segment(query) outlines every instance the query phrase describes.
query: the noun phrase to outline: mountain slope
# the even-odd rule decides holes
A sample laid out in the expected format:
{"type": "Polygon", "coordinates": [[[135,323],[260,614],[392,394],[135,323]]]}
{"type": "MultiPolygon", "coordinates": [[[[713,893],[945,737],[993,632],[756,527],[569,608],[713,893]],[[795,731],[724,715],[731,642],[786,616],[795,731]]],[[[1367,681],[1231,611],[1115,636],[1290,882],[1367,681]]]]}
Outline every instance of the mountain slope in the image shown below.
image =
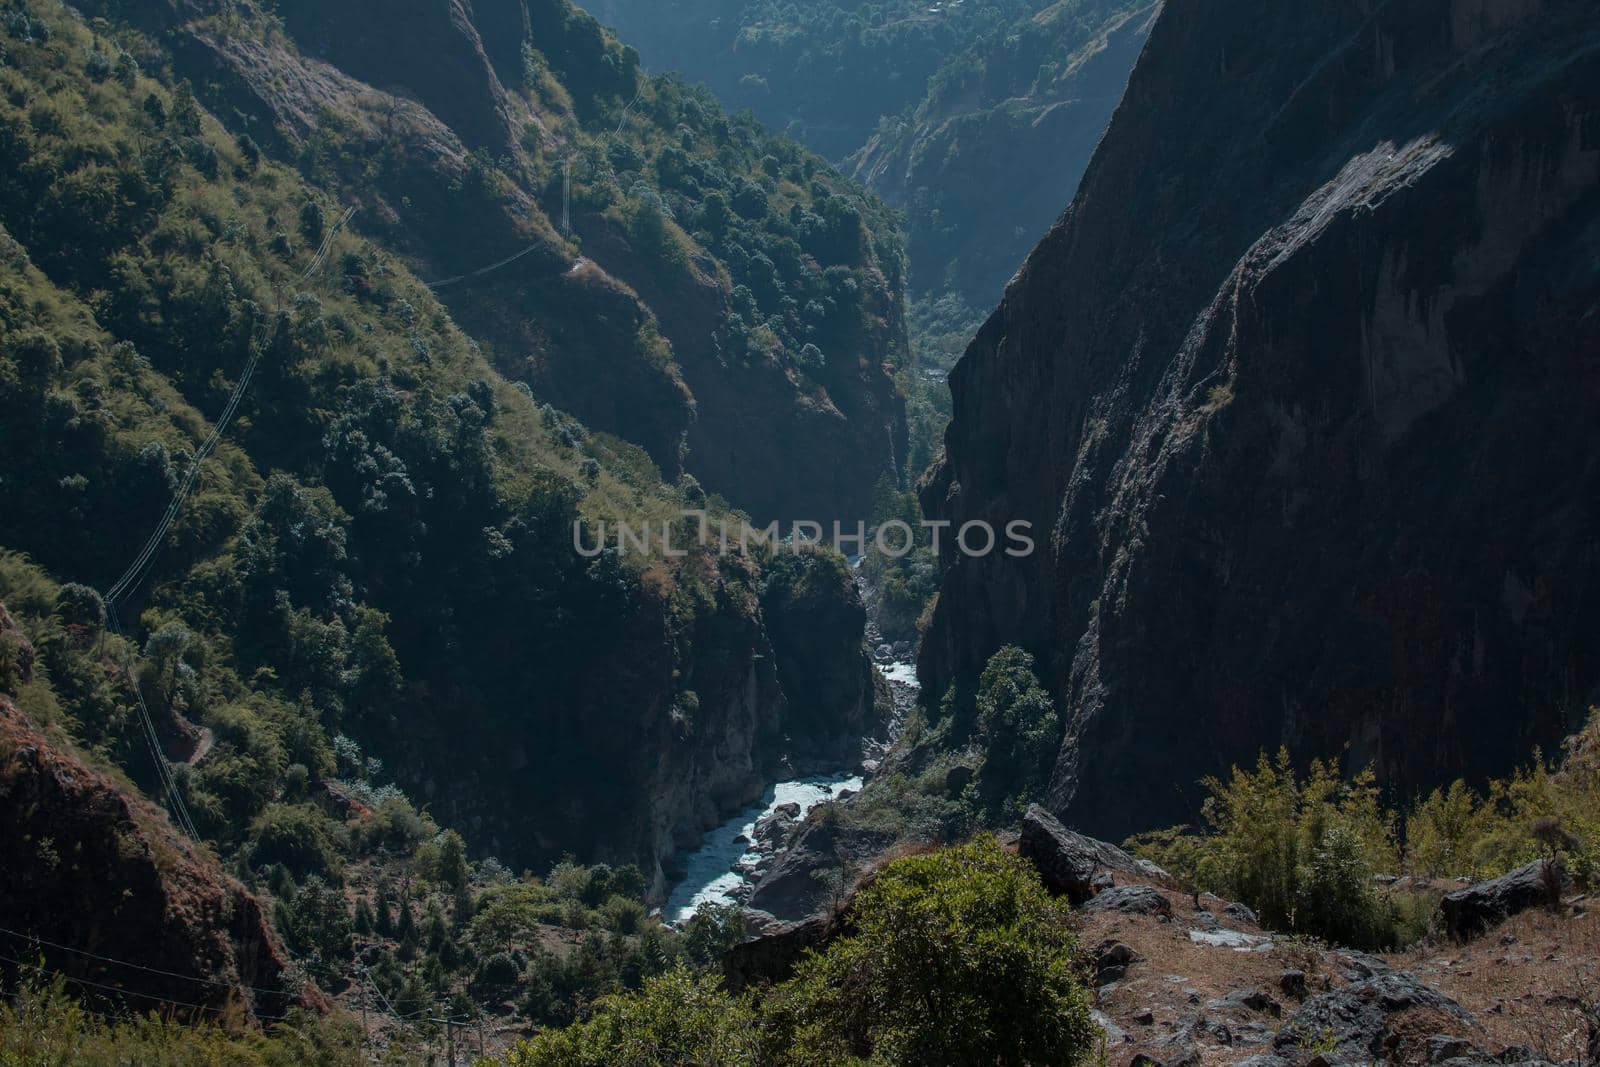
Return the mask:
{"type": "Polygon", "coordinates": [[[1026,560],[949,558],[919,670],[930,694],[974,675],[1002,644],[1029,648],[1066,713],[1066,738],[1049,776],[1051,806],[1108,836],[1193,816],[1196,779],[1283,743],[1302,756],[1340,754],[1404,792],[1455,774],[1503,771],[1512,754],[1556,739],[1598,695],[1597,469],[1591,434],[1600,393],[1600,140],[1600,29],[1584,3],[1481,4],[1435,0],[1303,10],[1252,2],[1228,10],[1187,0],[1166,5],[1071,209],[1037,248],[955,371],[947,457],[922,495],[927,512],[950,522],[1032,520],[1040,549],[1026,560]]]}
{"type": "Polygon", "coordinates": [[[801,4],[769,0],[594,0],[585,7],[640,50],[645,62],[656,70],[676,70],[705,83],[732,108],[749,108],[772,128],[783,130],[832,159],[843,159],[866,142],[883,118],[917,105],[931,76],[974,41],[1007,28],[1049,6],[1051,0],[1005,0],[983,3],[929,3],[924,0],[830,0],[801,4]]]}
{"type": "MultiPolygon", "coordinates": [[[[136,710],[142,697],[199,835],[253,876],[268,868],[338,881],[346,859],[373,852],[373,822],[402,818],[401,853],[439,830],[414,812],[407,793],[484,852],[521,865],[547,864],[567,852],[639,865],[659,890],[662,859],[762,788],[779,764],[850,759],[877,712],[859,602],[837,557],[579,557],[573,525],[647,521],[689,543],[684,509],[709,505],[691,479],[672,486],[641,448],[539,402],[506,355],[462,327],[494,314],[532,330],[626,326],[641,348],[617,357],[677,381],[638,297],[610,274],[549,257],[576,251],[553,235],[513,266],[557,272],[508,291],[459,286],[460,318],[407,266],[415,239],[464,203],[501,213],[532,200],[415,102],[355,90],[347,75],[301,56],[253,8],[182,24],[161,39],[116,20],[84,25],[58,4],[39,0],[7,17],[0,120],[0,598],[17,618],[39,667],[26,680],[0,648],[0,687],[37,726],[52,726],[156,795],[163,784],[136,710]],[[173,66],[258,53],[280,59],[286,124],[303,83],[308,127],[267,128],[223,104],[250,79],[210,81],[205,109],[173,66]],[[111,590],[191,473],[193,486],[139,581],[110,610],[95,590],[111,590]],[[342,138],[393,119],[394,157],[359,156],[342,138]],[[346,169],[394,163],[386,184],[345,208],[346,169]],[[195,471],[194,458],[237,395],[236,416],[214,455],[195,471]],[[856,668],[818,679],[780,666],[819,657],[856,668]],[[790,612],[832,620],[826,632],[768,623],[790,612]],[[514,304],[517,294],[565,294],[566,308],[514,304]]],[[[131,14],[168,27],[172,10],[140,5],[131,14]]],[[[549,224],[530,212],[515,237],[536,238],[549,224]]]]}
{"type": "MultiPolygon", "coordinates": [[[[40,947],[22,965],[36,968],[41,960],[80,983],[89,996],[131,985],[144,1008],[164,1000],[191,1007],[183,1015],[202,1020],[235,1004],[243,1017],[281,1018],[291,1007],[327,1008],[326,997],[295,975],[284,946],[267,921],[262,903],[225,875],[215,860],[177,834],[153,805],[132,796],[25,721],[6,699],[0,696],[0,791],[9,815],[0,828],[0,855],[9,874],[0,884],[6,931],[22,931],[55,944],[40,947]],[[85,954],[64,952],[54,946],[92,947],[137,962],[134,968],[85,954]]],[[[6,939],[6,953],[23,950],[14,933],[6,939]]]]}
{"type": "Polygon", "coordinates": [[[360,210],[355,224],[421,265],[425,275],[448,280],[509,260],[473,285],[440,285],[439,294],[505,373],[591,426],[639,442],[671,480],[686,471],[756,517],[850,517],[864,512],[880,474],[898,467],[904,436],[902,405],[886,367],[905,362],[900,239],[886,210],[803,150],[746,120],[729,118],[705,93],[639,73],[637,57],[564,0],[487,0],[481,3],[280,3],[273,14],[198,0],[170,0],[136,10],[133,17],[173,44],[172,60],[229,127],[275,148],[360,210]],[[785,473],[784,458],[793,447],[810,449],[827,462],[785,473]]]}

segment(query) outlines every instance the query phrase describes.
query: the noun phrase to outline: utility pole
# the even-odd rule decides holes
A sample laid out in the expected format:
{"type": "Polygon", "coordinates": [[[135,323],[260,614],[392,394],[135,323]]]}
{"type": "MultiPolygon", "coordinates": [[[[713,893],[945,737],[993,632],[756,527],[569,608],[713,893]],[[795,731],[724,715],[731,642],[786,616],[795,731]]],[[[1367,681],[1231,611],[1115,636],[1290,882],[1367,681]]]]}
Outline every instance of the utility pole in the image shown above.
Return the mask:
{"type": "Polygon", "coordinates": [[[478,1052],[480,1059],[486,1059],[485,1041],[484,1034],[484,1020],[481,1008],[477,1018],[478,1043],[479,1047],[478,1052]]]}
{"type": "Polygon", "coordinates": [[[563,234],[569,236],[571,232],[570,205],[570,156],[563,159],[563,202],[562,225],[563,234]]]}
{"type": "Polygon", "coordinates": [[[456,1067],[454,1023],[453,1016],[448,1016],[444,1019],[446,1026],[447,1056],[447,1067],[456,1067]]]}

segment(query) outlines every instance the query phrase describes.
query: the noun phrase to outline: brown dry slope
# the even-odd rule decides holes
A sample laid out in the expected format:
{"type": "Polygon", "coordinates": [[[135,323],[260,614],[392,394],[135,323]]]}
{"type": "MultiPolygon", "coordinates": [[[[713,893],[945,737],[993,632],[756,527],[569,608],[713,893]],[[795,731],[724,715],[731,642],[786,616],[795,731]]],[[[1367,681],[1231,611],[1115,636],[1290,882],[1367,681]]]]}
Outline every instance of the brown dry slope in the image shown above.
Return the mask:
{"type": "Polygon", "coordinates": [[[164,1003],[196,1006],[179,1013],[210,1017],[223,1010],[261,1018],[282,1017],[291,1007],[325,1008],[323,993],[293,974],[287,953],[267,921],[261,902],[223,872],[215,859],[180,836],[157,808],[88,764],[65,744],[36,729],[8,699],[0,696],[0,887],[1,969],[13,976],[19,967],[63,973],[79,981],[74,992],[108,996],[142,1012],[164,1003]],[[108,993],[106,986],[129,991],[125,994],[108,993]]]}

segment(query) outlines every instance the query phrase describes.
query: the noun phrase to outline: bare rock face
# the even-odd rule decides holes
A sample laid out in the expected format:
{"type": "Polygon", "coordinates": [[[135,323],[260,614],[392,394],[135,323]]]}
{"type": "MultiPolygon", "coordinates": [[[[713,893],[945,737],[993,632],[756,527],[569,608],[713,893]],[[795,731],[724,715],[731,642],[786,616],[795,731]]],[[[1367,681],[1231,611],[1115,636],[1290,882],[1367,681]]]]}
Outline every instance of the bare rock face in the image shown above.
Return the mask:
{"type": "Polygon", "coordinates": [[[950,522],[1030,520],[1039,546],[1029,558],[946,556],[941,598],[919,662],[925,692],[940,694],[1008,642],[1032,650],[1068,721],[1047,805],[1106,838],[1193,816],[1200,778],[1284,743],[1304,758],[1341,752],[1404,791],[1453,776],[1503,772],[1595,699],[1600,672],[1600,472],[1592,438],[1600,396],[1600,61],[1592,6],[1573,0],[1492,4],[1455,0],[1293,7],[1255,0],[1220,11],[1197,0],[1173,0],[1160,17],[1074,203],[1033,254],[951,377],[955,412],[944,459],[923,491],[926,511],[950,522]]]}
{"type": "Polygon", "coordinates": [[[45,968],[83,981],[129,990],[129,1002],[147,1011],[163,1002],[217,1010],[235,1004],[246,1015],[281,1017],[290,1007],[326,1008],[324,994],[291,973],[288,954],[266,920],[261,902],[223,872],[215,860],[178,835],[157,808],[127,791],[33,727],[9,701],[0,696],[0,807],[6,812],[0,830],[0,925],[41,941],[37,949],[10,935],[6,954],[32,962],[42,953],[45,968]],[[132,969],[85,953],[114,960],[129,960],[156,971],[132,969]],[[66,952],[43,941],[82,951],[66,952]]]}

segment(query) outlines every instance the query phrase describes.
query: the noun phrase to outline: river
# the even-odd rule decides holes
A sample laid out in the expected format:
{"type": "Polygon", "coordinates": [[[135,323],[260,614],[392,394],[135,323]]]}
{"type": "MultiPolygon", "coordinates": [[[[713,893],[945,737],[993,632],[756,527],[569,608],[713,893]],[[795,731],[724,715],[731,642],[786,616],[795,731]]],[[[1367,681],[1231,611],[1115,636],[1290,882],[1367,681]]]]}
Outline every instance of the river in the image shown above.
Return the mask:
{"type": "MultiPolygon", "coordinates": [[[[728,904],[743,903],[754,884],[753,871],[769,855],[755,833],[757,823],[788,803],[800,808],[793,824],[803,823],[808,813],[819,804],[859,791],[865,783],[861,771],[852,770],[779,782],[769,787],[759,802],[748,807],[705,835],[700,846],[682,858],[685,875],[673,888],[660,915],[670,925],[681,925],[703,903],[728,904]]],[[[892,687],[896,709],[887,738],[864,739],[864,773],[872,775],[897,732],[900,720],[916,698],[915,648],[905,641],[894,647],[882,642],[875,625],[869,622],[866,637],[878,669],[892,687]]],[[[870,603],[872,599],[858,558],[851,561],[870,603]]]]}
{"type": "Polygon", "coordinates": [[[864,781],[859,775],[838,774],[831,776],[814,776],[777,783],[766,791],[761,801],[746,808],[706,835],[701,845],[684,859],[685,876],[672,891],[662,911],[663,920],[672,925],[684,923],[702,903],[730,904],[740,902],[740,888],[751,883],[744,869],[753,867],[763,856],[755,844],[756,822],[783,805],[793,803],[799,806],[799,822],[818,804],[835,798],[841,791],[859,791],[864,781]]]}

